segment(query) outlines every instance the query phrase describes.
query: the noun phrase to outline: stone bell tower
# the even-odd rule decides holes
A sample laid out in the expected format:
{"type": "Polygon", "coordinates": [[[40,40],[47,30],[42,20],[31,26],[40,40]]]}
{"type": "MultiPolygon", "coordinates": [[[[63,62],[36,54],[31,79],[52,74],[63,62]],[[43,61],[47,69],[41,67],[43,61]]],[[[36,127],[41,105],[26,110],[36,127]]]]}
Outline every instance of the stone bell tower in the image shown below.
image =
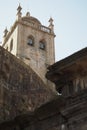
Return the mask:
{"type": "Polygon", "coordinates": [[[45,74],[47,71],[47,67],[55,62],[55,58],[54,43],[54,36],[55,38],[54,29],[53,20],[51,17],[49,21],[49,26],[47,27],[42,25],[40,21],[36,18],[31,16],[29,12],[26,13],[26,16],[22,16],[21,10],[22,10],[21,6],[19,5],[17,9],[16,21],[14,23],[9,32],[7,29],[7,27],[4,32],[3,43],[3,47],[9,51],[10,52],[17,57],[21,59],[28,65],[40,76],[43,81],[47,84],[47,79],[45,78],[45,74]]]}

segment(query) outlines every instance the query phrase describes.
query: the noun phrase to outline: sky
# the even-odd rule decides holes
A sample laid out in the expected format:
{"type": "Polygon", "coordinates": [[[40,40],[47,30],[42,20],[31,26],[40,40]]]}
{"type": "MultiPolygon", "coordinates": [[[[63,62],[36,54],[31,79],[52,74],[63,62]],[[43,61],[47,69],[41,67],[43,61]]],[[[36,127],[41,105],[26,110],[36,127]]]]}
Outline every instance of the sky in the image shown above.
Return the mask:
{"type": "Polygon", "coordinates": [[[54,20],[54,31],[56,36],[55,39],[55,57],[56,61],[58,61],[74,53],[83,48],[87,47],[87,0],[2,0],[0,3],[0,41],[2,41],[3,36],[3,32],[6,27],[8,28],[8,31],[16,19],[17,8],[20,2],[22,9],[22,15],[24,16],[28,10],[30,12],[31,16],[35,17],[40,20],[41,24],[47,26],[49,25],[48,21],[51,16],[54,20]]]}

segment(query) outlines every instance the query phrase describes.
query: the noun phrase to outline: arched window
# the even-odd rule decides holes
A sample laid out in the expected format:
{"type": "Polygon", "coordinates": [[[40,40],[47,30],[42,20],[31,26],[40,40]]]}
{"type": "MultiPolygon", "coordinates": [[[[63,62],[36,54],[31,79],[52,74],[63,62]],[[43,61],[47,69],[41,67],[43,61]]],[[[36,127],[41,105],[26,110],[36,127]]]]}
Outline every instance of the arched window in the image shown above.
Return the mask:
{"type": "Polygon", "coordinates": [[[43,50],[47,49],[46,48],[46,42],[43,40],[41,40],[39,44],[39,48],[43,50]]]}
{"type": "Polygon", "coordinates": [[[10,51],[12,51],[13,47],[13,38],[10,43],[10,51]]]}
{"type": "Polygon", "coordinates": [[[27,40],[27,44],[33,46],[34,44],[34,37],[33,36],[29,36],[27,40]]]}

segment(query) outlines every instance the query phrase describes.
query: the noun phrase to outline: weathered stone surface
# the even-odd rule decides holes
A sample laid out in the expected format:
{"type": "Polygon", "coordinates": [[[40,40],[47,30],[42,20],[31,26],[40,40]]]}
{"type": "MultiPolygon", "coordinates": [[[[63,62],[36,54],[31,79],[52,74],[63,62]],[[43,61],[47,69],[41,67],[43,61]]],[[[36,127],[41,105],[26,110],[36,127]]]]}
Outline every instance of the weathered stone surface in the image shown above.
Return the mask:
{"type": "Polygon", "coordinates": [[[48,88],[44,84],[40,78],[36,74],[32,69],[14,56],[1,47],[0,48],[0,114],[0,121],[6,120],[10,118],[10,119],[13,118],[18,115],[21,114],[25,113],[29,111],[33,111],[34,109],[47,102],[53,98],[55,94],[48,88]]]}
{"type": "Polygon", "coordinates": [[[27,130],[37,130],[35,129],[42,130],[76,130],[86,130],[87,128],[87,105],[86,101],[87,97],[87,90],[85,91],[83,91],[74,96],[70,98],[65,98],[61,96],[57,96],[56,99],[55,99],[50,102],[43,105],[39,108],[33,112],[24,114],[17,117],[13,120],[7,121],[9,122],[5,122],[1,124],[0,125],[0,130],[15,130],[13,129],[22,130],[20,129],[27,130]]]}
{"type": "Polygon", "coordinates": [[[30,129],[35,130],[35,129],[42,130],[51,130],[49,129],[53,130],[51,129],[58,130],[56,129],[61,130],[59,129],[61,125],[61,124],[65,122],[65,120],[61,114],[60,113],[60,109],[64,106],[65,102],[63,98],[58,96],[58,97],[50,102],[43,105],[39,108],[34,111],[35,112],[28,113],[18,116],[14,119],[7,122],[5,122],[1,124],[0,125],[0,130],[6,129],[7,130],[15,130],[13,129],[22,130],[20,129],[27,130],[32,130],[30,129]]]}
{"type": "Polygon", "coordinates": [[[54,64],[48,68],[48,73],[47,71],[46,77],[52,81],[56,84],[56,89],[65,96],[69,96],[75,94],[73,93],[77,93],[77,92],[87,88],[87,47],[83,49],[64,59],[54,64]]]}
{"type": "MultiPolygon", "coordinates": [[[[61,95],[57,95],[56,98],[55,98],[47,103],[43,104],[42,106],[38,108],[33,112],[28,112],[22,115],[21,112],[20,113],[21,115],[18,116],[12,120],[5,122],[1,123],[0,126],[0,130],[15,130],[13,129],[20,130],[62,130],[86,130],[87,128],[87,87],[81,87],[81,89],[72,93],[69,94],[69,95],[62,93],[61,95]]],[[[59,68],[58,63],[57,63],[56,67],[57,68],[53,67],[55,69],[50,70],[52,71],[50,76],[52,76],[51,78],[52,80],[53,75],[54,75],[56,83],[58,83],[59,79],[64,76],[65,73],[66,72],[70,72],[73,68],[73,75],[77,75],[74,77],[79,79],[80,76],[80,80],[87,81],[87,60],[84,60],[87,58],[87,54],[84,58],[84,52],[79,62],[77,57],[76,59],[74,54],[74,61],[76,61],[77,65],[76,67],[70,65],[61,70],[61,72],[65,72],[64,73],[60,73],[60,75],[56,75],[59,68]],[[80,67],[81,65],[81,71],[77,71],[80,67]]],[[[21,89],[19,87],[18,92],[16,98],[15,95],[12,91],[16,92],[15,91],[11,89],[8,89],[8,91],[3,90],[7,88],[4,87],[6,86],[4,81],[3,80],[3,85],[0,90],[1,96],[2,94],[1,99],[3,98],[5,100],[0,100],[2,106],[0,107],[3,108],[2,101],[4,101],[4,107],[7,107],[5,109],[1,109],[1,111],[5,110],[4,112],[5,114],[3,115],[9,114],[8,107],[7,105],[5,106],[5,104],[9,104],[8,103],[10,104],[7,100],[8,97],[8,100],[13,99],[11,103],[12,104],[14,103],[14,101],[17,105],[18,106],[14,109],[14,108],[12,109],[15,110],[17,111],[12,111],[13,114],[19,110],[22,111],[23,108],[25,112],[27,110],[22,106],[27,106],[25,105],[21,105],[24,103],[24,99],[26,99],[27,102],[27,97],[22,94],[22,96],[21,97],[22,90],[20,94],[19,93],[21,89]],[[6,94],[10,91],[9,90],[11,90],[11,91],[10,95],[6,94]],[[16,102],[15,102],[14,98],[15,96],[16,100],[16,102]],[[21,106],[21,109],[19,109],[20,107],[21,106]],[[4,92],[4,96],[3,94],[4,92]],[[21,100],[22,98],[22,102],[21,100]]],[[[62,92],[64,92],[68,91],[69,88],[67,87],[63,81],[65,81],[66,79],[65,77],[62,82],[64,83],[62,87],[62,92]]],[[[68,80],[67,78],[67,83],[69,83],[70,87],[72,87],[72,84],[70,84],[70,79],[73,80],[72,76],[71,74],[68,80]]],[[[75,83],[74,85],[73,83],[74,91],[76,88],[75,83]]],[[[82,84],[82,86],[84,85],[80,82],[81,84],[78,85],[79,88],[82,84]]],[[[2,77],[4,78],[3,79],[9,76],[7,75],[2,77]]],[[[15,107],[15,105],[13,106],[11,105],[11,107],[14,107],[15,107]]],[[[29,73],[30,71],[32,69],[29,69],[29,73]]],[[[82,50],[81,55],[83,51],[84,50],[82,50]]],[[[6,68],[8,68],[7,65],[6,68]]],[[[87,85],[85,84],[84,84],[85,86],[87,85]]],[[[37,89],[36,92],[38,92],[37,89]]],[[[25,90],[24,93],[26,93],[25,90]]]]}
{"type": "Polygon", "coordinates": [[[63,129],[64,130],[86,130],[87,128],[87,47],[83,49],[68,57],[54,64],[48,68],[50,70],[47,73],[47,78],[54,82],[56,84],[56,88],[66,100],[66,104],[65,105],[60,111],[61,115],[66,119],[66,122],[64,123],[62,123],[61,128],[59,130],[63,129]]]}

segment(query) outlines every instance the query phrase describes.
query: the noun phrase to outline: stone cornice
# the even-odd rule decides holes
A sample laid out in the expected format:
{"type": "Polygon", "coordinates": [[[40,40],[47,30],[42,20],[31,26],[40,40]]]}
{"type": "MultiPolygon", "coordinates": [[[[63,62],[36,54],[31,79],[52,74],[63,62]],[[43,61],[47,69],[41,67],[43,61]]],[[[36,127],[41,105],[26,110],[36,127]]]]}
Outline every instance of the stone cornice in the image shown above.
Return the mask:
{"type": "Polygon", "coordinates": [[[39,27],[33,25],[33,23],[29,23],[25,21],[19,20],[18,21],[16,20],[13,25],[10,29],[10,30],[7,35],[4,39],[4,42],[2,46],[6,45],[4,44],[6,43],[13,32],[18,24],[23,25],[29,27],[33,28],[32,29],[41,31],[45,33],[48,33],[48,35],[53,35],[55,38],[55,35],[52,31],[51,33],[51,29],[45,26],[41,25],[39,25],[39,27]]]}
{"type": "Polygon", "coordinates": [[[73,75],[71,74],[75,75],[78,74],[82,73],[80,74],[85,73],[87,73],[87,68],[86,70],[87,66],[87,47],[79,51],[64,59],[55,63],[49,67],[48,66],[48,71],[46,75],[47,79],[48,79],[54,82],[54,80],[57,81],[61,78],[65,77],[63,76],[67,74],[68,76],[68,74],[73,75]]]}

